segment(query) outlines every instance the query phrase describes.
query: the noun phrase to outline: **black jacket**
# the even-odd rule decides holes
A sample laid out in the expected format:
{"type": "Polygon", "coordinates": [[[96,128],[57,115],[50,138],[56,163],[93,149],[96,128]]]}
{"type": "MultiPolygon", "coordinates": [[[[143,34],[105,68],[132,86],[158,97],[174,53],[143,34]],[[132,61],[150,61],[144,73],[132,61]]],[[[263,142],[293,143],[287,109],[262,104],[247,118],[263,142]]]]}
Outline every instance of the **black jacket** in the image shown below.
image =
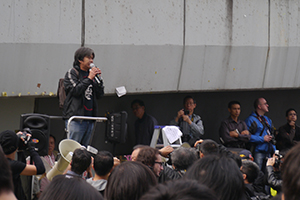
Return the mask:
{"type": "Polygon", "coordinates": [[[97,99],[101,98],[104,94],[104,88],[103,84],[99,86],[95,81],[91,80],[88,78],[83,78],[83,76],[79,67],[80,66],[74,66],[74,68],[71,68],[66,74],[64,80],[64,84],[66,95],[66,99],[64,103],[63,116],[64,119],[67,119],[73,116],[84,116],[84,98],[85,92],[88,86],[91,84],[93,85],[93,112],[92,116],[97,116],[97,110],[98,108],[97,103],[97,99]],[[75,68],[79,72],[78,76],[75,70],[75,68]]]}

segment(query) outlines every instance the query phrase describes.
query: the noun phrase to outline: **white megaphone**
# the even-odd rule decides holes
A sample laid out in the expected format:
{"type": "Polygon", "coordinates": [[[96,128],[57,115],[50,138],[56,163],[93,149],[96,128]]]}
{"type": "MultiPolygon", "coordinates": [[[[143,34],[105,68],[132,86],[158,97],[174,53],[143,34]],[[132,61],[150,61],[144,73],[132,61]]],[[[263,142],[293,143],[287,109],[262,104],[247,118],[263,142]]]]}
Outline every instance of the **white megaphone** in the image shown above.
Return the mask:
{"type": "Polygon", "coordinates": [[[73,153],[77,148],[81,148],[81,144],[73,140],[69,139],[63,139],[59,144],[59,151],[61,156],[59,160],[55,163],[54,167],[48,172],[46,176],[47,176],[48,180],[52,181],[52,178],[57,175],[62,174],[63,174],[66,169],[71,161],[73,153]]]}

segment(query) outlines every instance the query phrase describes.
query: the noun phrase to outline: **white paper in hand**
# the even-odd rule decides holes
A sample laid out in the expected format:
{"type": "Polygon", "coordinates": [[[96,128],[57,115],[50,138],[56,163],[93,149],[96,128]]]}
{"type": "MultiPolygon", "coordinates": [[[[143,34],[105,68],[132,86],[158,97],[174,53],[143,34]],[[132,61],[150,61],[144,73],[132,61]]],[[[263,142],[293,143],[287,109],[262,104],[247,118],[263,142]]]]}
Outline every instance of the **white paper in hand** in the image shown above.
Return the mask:
{"type": "Polygon", "coordinates": [[[170,143],[171,144],[175,142],[177,140],[182,136],[182,132],[180,130],[177,126],[165,126],[162,130],[164,131],[167,138],[170,143]]]}

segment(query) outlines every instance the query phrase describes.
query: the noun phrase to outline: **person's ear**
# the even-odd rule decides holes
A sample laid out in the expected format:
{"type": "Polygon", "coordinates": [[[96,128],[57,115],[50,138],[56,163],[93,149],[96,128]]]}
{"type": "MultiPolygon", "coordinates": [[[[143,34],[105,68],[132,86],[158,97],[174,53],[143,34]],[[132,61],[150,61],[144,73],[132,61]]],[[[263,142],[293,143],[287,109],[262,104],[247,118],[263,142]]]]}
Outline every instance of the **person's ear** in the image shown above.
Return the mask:
{"type": "Polygon", "coordinates": [[[243,180],[246,180],[247,176],[246,174],[242,174],[243,178],[243,180]]]}

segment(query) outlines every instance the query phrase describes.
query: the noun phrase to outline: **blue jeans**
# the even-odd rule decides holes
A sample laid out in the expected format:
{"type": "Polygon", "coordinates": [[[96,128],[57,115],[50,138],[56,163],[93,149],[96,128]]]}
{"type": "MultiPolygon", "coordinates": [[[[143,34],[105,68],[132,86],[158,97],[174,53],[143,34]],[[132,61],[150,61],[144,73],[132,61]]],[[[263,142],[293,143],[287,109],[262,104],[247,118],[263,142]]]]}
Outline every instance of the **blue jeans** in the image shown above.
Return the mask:
{"type": "MultiPolygon", "coordinates": [[[[72,139],[87,147],[89,144],[94,126],[94,121],[86,120],[72,120],[70,123],[69,129],[68,131],[69,135],[69,139],[72,139]]],[[[65,126],[67,130],[67,126],[68,120],[65,120],[65,126]]]]}
{"type": "Polygon", "coordinates": [[[255,152],[254,157],[254,162],[257,163],[258,167],[259,165],[260,170],[266,169],[264,168],[266,167],[262,165],[267,164],[264,162],[266,159],[266,157],[269,157],[269,153],[265,153],[255,152]]]}

